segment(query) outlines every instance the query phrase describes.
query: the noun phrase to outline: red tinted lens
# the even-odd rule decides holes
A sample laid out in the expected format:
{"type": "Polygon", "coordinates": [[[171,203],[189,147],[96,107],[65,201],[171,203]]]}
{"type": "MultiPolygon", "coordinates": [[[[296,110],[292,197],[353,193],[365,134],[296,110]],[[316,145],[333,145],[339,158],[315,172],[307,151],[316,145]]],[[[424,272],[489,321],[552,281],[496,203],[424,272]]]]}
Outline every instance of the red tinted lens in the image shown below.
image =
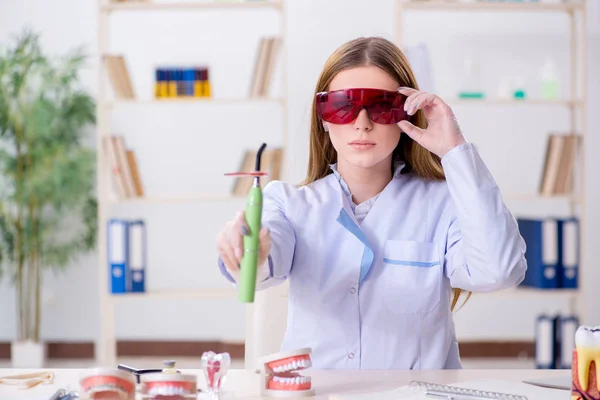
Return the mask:
{"type": "Polygon", "coordinates": [[[335,124],[346,124],[352,122],[357,117],[360,107],[353,103],[349,95],[346,90],[324,93],[317,94],[317,112],[320,118],[327,122],[335,124]]]}
{"type": "Polygon", "coordinates": [[[405,96],[399,94],[392,97],[388,95],[386,98],[380,100],[374,99],[372,104],[366,104],[365,107],[372,121],[381,124],[395,124],[404,119],[406,119],[406,115],[404,108],[405,96]]]}
{"type": "Polygon", "coordinates": [[[403,108],[405,100],[405,96],[396,92],[377,89],[362,89],[348,89],[317,94],[317,112],[320,118],[327,122],[335,124],[346,124],[355,120],[360,110],[365,108],[373,122],[381,124],[394,124],[406,118],[406,114],[403,108]]]}

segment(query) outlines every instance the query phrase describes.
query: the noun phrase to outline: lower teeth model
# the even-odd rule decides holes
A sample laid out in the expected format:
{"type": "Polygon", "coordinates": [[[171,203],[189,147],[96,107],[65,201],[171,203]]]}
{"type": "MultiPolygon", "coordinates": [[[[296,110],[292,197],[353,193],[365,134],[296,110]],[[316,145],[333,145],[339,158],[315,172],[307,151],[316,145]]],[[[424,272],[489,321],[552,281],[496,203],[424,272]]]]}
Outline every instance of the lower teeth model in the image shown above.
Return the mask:
{"type": "Polygon", "coordinates": [[[262,358],[260,363],[262,376],[261,385],[261,394],[265,396],[272,397],[286,398],[312,396],[314,395],[314,390],[312,389],[310,376],[301,376],[297,371],[306,369],[312,366],[310,355],[312,349],[306,348],[301,349],[281,352],[262,358]]]}
{"type": "Polygon", "coordinates": [[[572,400],[600,400],[600,326],[594,327],[580,326],[575,335],[576,348],[573,353],[572,374],[573,378],[572,391],[572,400]]]}

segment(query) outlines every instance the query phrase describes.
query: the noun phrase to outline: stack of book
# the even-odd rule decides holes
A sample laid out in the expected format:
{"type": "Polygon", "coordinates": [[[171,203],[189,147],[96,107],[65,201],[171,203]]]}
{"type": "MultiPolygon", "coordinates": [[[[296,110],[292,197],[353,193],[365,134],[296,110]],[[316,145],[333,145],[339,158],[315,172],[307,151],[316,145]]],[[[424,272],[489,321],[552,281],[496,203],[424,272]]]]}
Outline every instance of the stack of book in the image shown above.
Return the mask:
{"type": "Polygon", "coordinates": [[[142,197],[144,192],[138,166],[134,152],[126,147],[125,140],[122,135],[111,135],[103,138],[104,151],[108,158],[108,164],[111,172],[110,175],[116,195],[120,198],[129,198],[142,197]]]}
{"type": "Polygon", "coordinates": [[[116,96],[117,98],[133,99],[135,98],[135,94],[128,69],[124,57],[121,55],[104,55],[104,63],[109,78],[116,96]]]}
{"type": "Polygon", "coordinates": [[[578,135],[569,135],[551,134],[548,139],[542,178],[540,185],[540,194],[544,196],[548,196],[560,194],[572,194],[574,187],[574,175],[579,139],[578,135]]]}
{"type": "Polygon", "coordinates": [[[267,97],[272,81],[275,68],[275,62],[279,53],[282,43],[281,38],[273,37],[266,37],[261,39],[255,61],[252,81],[250,88],[250,97],[256,98],[267,97]]]}
{"type": "Polygon", "coordinates": [[[189,67],[185,68],[169,67],[160,67],[155,69],[155,97],[159,99],[164,98],[193,97],[211,97],[211,88],[209,78],[209,71],[207,67],[189,67]]]}

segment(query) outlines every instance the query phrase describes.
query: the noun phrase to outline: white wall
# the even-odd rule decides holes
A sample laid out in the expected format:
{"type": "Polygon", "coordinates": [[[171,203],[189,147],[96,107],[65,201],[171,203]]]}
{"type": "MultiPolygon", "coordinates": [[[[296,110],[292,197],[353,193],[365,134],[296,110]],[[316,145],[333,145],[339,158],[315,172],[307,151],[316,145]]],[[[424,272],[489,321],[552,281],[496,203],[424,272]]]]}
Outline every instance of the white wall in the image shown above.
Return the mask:
{"type": "MultiPolygon", "coordinates": [[[[255,148],[262,140],[276,147],[281,124],[278,105],[264,104],[253,107],[192,104],[182,106],[166,105],[127,105],[113,112],[113,132],[125,134],[127,142],[136,152],[148,194],[186,195],[204,191],[226,192],[232,182],[221,174],[237,168],[239,156],[245,147],[255,148]]],[[[112,51],[126,52],[139,98],[150,98],[154,64],[210,63],[214,97],[245,96],[259,36],[277,32],[280,17],[270,9],[246,14],[237,11],[209,12],[118,14],[113,17],[112,51]]],[[[485,55],[484,86],[492,91],[501,75],[519,73],[528,78],[528,89],[535,95],[535,73],[547,55],[558,61],[563,79],[567,79],[566,17],[552,14],[495,15],[431,14],[413,12],[405,15],[404,39],[408,44],[426,40],[432,51],[437,92],[446,97],[457,90],[462,51],[467,43],[485,55]],[[508,21],[515,21],[517,27],[508,28],[508,21]]],[[[291,148],[288,179],[296,181],[304,176],[308,147],[309,104],[320,68],[332,50],[346,40],[362,35],[393,36],[392,0],[365,1],[353,0],[290,0],[288,7],[288,132],[291,148]]],[[[124,205],[114,208],[114,216],[144,217],[149,227],[148,289],[228,286],[215,269],[214,239],[219,227],[243,205],[242,201],[224,203],[124,205]]],[[[456,106],[455,110],[467,137],[477,145],[504,192],[535,192],[540,175],[545,136],[550,131],[567,129],[567,109],[536,106],[513,107],[456,106]],[[525,169],[523,161],[534,162],[534,170],[525,169]]],[[[243,340],[244,334],[244,307],[234,301],[136,301],[124,305],[116,315],[118,338],[243,340]]],[[[0,43],[27,24],[43,33],[43,44],[50,52],[62,52],[84,43],[96,57],[96,1],[62,0],[61,7],[38,0],[5,0],[0,3],[0,43]]],[[[100,328],[96,257],[88,256],[63,276],[47,277],[42,335],[47,340],[94,340],[100,328]]],[[[541,311],[565,310],[569,303],[563,298],[495,295],[475,296],[457,315],[457,329],[461,339],[532,338],[534,316],[541,311]]],[[[594,72],[600,65],[600,13],[597,1],[592,4],[590,20],[590,111],[598,108],[600,83],[594,72]]],[[[5,281],[0,292],[0,341],[12,339],[15,333],[14,292],[5,281]]],[[[598,191],[593,174],[588,174],[588,222],[599,222],[598,191]]],[[[600,272],[590,265],[600,254],[591,240],[586,251],[588,282],[600,282],[600,272]]],[[[600,313],[597,300],[591,293],[587,299],[591,316],[587,323],[599,324],[600,313]]],[[[96,93],[96,65],[92,62],[82,75],[84,82],[96,93]]],[[[517,213],[540,212],[540,205],[509,203],[517,213]]],[[[600,117],[590,112],[588,127],[597,128],[600,117]]],[[[599,137],[592,135],[589,149],[599,149],[599,137]]],[[[542,206],[551,211],[561,206],[552,203],[542,206]]],[[[273,94],[281,93],[281,86],[276,86],[273,94]]],[[[589,165],[594,161],[590,150],[589,165]]]]}

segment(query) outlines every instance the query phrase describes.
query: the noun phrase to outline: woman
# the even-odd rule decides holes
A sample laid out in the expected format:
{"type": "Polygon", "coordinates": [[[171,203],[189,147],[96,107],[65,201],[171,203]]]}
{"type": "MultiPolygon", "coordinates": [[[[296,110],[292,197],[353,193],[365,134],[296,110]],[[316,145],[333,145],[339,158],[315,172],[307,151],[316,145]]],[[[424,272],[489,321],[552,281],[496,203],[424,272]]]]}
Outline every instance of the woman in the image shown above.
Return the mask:
{"type": "MultiPolygon", "coordinates": [[[[465,141],[450,107],[436,95],[419,91],[412,71],[403,53],[392,43],[382,38],[361,38],[346,43],[334,52],[327,62],[316,86],[311,125],[309,166],[305,182],[299,186],[281,182],[270,182],[265,188],[257,289],[263,289],[290,279],[288,325],[282,349],[311,347],[314,368],[331,369],[447,369],[461,367],[452,313],[461,292],[488,292],[516,286],[523,280],[526,269],[525,245],[514,219],[503,203],[499,189],[473,146],[465,141]]],[[[242,235],[247,232],[243,214],[239,214],[218,234],[219,263],[222,273],[235,284],[242,252],[242,235]]]]}

